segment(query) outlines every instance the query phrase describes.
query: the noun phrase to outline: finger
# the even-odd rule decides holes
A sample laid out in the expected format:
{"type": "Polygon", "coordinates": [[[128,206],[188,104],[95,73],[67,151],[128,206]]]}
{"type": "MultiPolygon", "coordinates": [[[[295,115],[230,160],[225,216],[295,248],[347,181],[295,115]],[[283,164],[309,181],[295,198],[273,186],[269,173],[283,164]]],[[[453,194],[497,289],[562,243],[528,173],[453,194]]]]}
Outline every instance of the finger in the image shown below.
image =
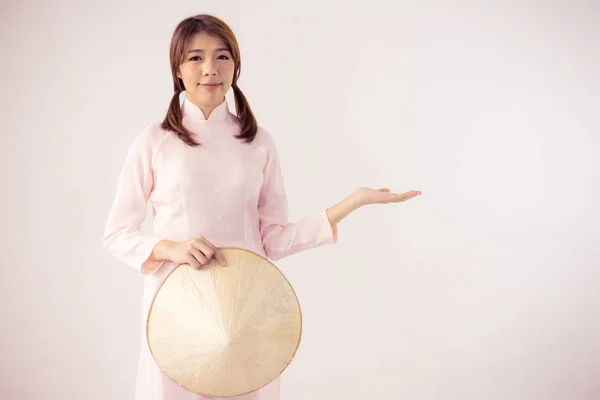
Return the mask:
{"type": "MultiPolygon", "coordinates": [[[[411,191],[403,193],[393,193],[385,191],[380,197],[377,203],[392,203],[403,202],[408,200],[420,194],[420,191],[411,191]]],[[[379,191],[384,192],[383,189],[379,191]]]]}
{"type": "Polygon", "coordinates": [[[399,201],[405,201],[410,199],[416,196],[421,193],[415,191],[411,191],[397,195],[398,202],[399,201]]]}
{"type": "Polygon", "coordinates": [[[190,252],[192,256],[196,259],[199,264],[200,267],[208,262],[208,258],[199,250],[194,248],[190,252]]]}
{"type": "Polygon", "coordinates": [[[387,194],[381,196],[380,202],[383,203],[393,203],[402,202],[408,200],[410,197],[410,195],[406,193],[399,194],[397,193],[385,193],[387,194]]]}
{"type": "Polygon", "coordinates": [[[209,242],[204,239],[199,241],[195,244],[195,248],[202,252],[206,257],[208,261],[209,260],[214,256],[215,250],[214,246],[209,242]]]}
{"type": "Polygon", "coordinates": [[[221,266],[227,266],[227,263],[225,257],[223,253],[220,248],[215,248],[215,257],[221,266]]]}
{"type": "Polygon", "coordinates": [[[409,193],[405,193],[397,195],[397,200],[400,201],[405,201],[413,197],[413,195],[409,193]]]}
{"type": "Polygon", "coordinates": [[[202,238],[202,243],[209,247],[211,252],[210,254],[204,253],[210,256],[209,258],[214,257],[218,263],[222,266],[226,266],[227,264],[226,260],[221,250],[205,238],[202,238]]]}
{"type": "Polygon", "coordinates": [[[185,259],[186,263],[191,267],[194,269],[198,269],[200,268],[200,264],[199,262],[193,255],[189,254],[185,259]]]}

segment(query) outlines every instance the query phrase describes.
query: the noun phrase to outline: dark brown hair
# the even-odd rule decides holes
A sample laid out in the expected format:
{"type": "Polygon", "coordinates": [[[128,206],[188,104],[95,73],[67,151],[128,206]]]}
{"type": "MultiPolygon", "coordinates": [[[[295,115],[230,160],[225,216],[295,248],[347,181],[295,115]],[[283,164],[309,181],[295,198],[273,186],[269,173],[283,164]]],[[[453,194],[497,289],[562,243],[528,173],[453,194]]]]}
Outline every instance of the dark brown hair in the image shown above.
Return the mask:
{"type": "Polygon", "coordinates": [[[172,99],[166,116],[161,125],[163,129],[171,131],[177,134],[181,140],[191,146],[197,146],[201,144],[194,140],[192,134],[182,125],[182,115],[179,96],[185,89],[183,82],[177,75],[189,45],[194,35],[203,32],[220,38],[227,46],[232,56],[234,63],[234,72],[232,86],[235,98],[236,113],[241,125],[241,132],[236,137],[248,142],[253,140],[257,132],[257,122],[245,96],[237,85],[237,81],[241,71],[241,61],[240,52],[236,37],[228,25],[220,19],[211,15],[201,14],[183,19],[177,26],[172,36],[170,47],[170,63],[175,94],[172,99]]]}

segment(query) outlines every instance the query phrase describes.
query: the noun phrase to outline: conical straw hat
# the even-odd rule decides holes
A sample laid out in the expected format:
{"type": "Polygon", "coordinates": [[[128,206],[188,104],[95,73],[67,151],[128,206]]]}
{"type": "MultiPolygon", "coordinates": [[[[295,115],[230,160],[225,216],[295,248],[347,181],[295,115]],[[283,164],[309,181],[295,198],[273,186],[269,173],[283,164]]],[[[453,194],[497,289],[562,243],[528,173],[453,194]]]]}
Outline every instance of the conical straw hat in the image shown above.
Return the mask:
{"type": "Polygon", "coordinates": [[[294,357],[300,342],[302,329],[302,319],[300,306],[293,288],[277,267],[265,258],[248,250],[223,247],[222,251],[227,261],[227,266],[221,266],[213,259],[197,271],[186,264],[178,266],[167,276],[156,293],[150,308],[147,321],[147,339],[150,350],[156,362],[166,376],[189,391],[209,397],[230,397],[255,391],[271,382],[283,372],[294,357]]]}

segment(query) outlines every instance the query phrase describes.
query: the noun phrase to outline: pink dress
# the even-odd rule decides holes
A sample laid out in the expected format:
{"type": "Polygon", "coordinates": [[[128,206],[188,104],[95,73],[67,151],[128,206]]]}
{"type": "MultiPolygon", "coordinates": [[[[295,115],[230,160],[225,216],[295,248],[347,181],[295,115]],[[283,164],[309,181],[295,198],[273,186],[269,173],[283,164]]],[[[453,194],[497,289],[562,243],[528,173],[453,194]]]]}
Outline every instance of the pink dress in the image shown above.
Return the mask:
{"type": "MultiPolygon", "coordinates": [[[[203,145],[199,147],[189,147],[173,133],[161,129],[159,124],[150,125],[135,137],[128,153],[118,180],[115,198],[106,223],[103,241],[105,249],[124,263],[141,272],[144,278],[144,292],[141,312],[140,355],[135,394],[135,400],[200,400],[206,398],[185,390],[163,375],[153,359],[145,339],[145,321],[152,297],[162,281],[175,266],[172,262],[147,262],[155,243],[163,239],[182,241],[202,236],[218,247],[231,246],[245,248],[275,261],[298,252],[337,241],[337,231],[332,228],[325,211],[292,222],[288,222],[288,206],[276,148],[270,134],[261,126],[253,143],[246,143],[234,137],[240,130],[240,123],[225,102],[214,109],[207,120],[202,111],[186,98],[182,103],[183,123],[203,145]],[[153,205],[153,233],[141,233],[140,227],[146,216],[148,200],[153,205]]],[[[228,399],[233,400],[278,400],[280,379],[276,378],[272,383],[253,393],[228,399]]]]}

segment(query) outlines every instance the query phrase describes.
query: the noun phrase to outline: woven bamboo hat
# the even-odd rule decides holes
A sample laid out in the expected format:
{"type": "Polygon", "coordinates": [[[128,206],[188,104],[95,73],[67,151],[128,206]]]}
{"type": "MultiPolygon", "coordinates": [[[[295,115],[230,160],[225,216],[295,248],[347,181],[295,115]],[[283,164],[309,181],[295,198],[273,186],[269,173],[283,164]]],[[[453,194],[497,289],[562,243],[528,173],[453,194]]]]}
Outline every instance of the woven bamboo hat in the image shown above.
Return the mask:
{"type": "Polygon", "coordinates": [[[284,371],[295,355],[301,339],[302,325],[301,309],[296,295],[290,284],[277,267],[265,258],[248,250],[236,248],[221,248],[228,264],[224,268],[213,259],[197,271],[186,264],[178,266],[167,276],[157,291],[150,307],[147,322],[147,339],[150,350],[156,362],[166,376],[185,389],[209,397],[230,397],[256,391],[274,380],[284,371]]]}

